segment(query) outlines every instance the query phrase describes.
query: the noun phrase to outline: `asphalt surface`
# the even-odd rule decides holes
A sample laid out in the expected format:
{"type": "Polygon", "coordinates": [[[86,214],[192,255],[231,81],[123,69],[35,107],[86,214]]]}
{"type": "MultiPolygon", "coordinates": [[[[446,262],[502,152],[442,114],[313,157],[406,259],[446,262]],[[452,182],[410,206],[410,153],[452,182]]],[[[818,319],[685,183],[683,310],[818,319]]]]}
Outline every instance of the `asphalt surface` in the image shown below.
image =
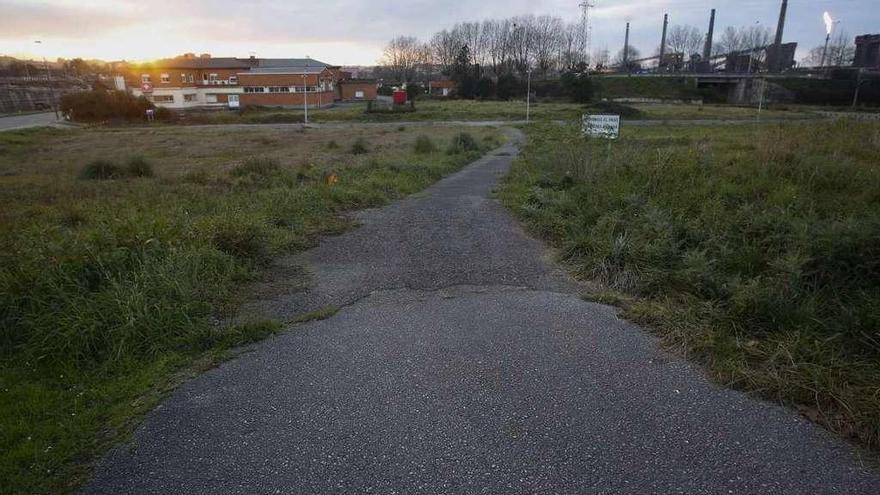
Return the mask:
{"type": "Polygon", "coordinates": [[[873,494],[880,492],[880,474],[861,463],[857,450],[787,409],[714,386],[693,366],[660,350],[655,340],[642,329],[617,318],[614,308],[584,302],[576,296],[582,288],[551,262],[543,245],[527,236],[490,194],[508,167],[517,149],[508,145],[422,193],[384,208],[360,213],[361,228],[323,241],[314,251],[281,262],[278,276],[306,269],[312,278],[308,288],[295,283],[266,287],[250,310],[283,317],[332,303],[344,307],[332,318],[299,325],[185,384],[148,416],[129,444],[116,448],[101,462],[84,494],[302,493],[551,494],[614,493],[873,494]]]}
{"type": "Polygon", "coordinates": [[[56,117],[54,112],[46,112],[44,113],[33,113],[18,115],[0,116],[0,132],[4,131],[44,126],[52,126],[59,122],[56,117]]]}

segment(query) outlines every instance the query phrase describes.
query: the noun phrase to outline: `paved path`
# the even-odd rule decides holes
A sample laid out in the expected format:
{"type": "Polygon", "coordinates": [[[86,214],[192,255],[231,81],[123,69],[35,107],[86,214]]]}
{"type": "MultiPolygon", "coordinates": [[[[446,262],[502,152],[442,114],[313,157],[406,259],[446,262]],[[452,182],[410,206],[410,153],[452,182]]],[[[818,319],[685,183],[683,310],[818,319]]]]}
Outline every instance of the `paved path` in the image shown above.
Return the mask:
{"type": "Polygon", "coordinates": [[[18,115],[0,116],[0,132],[10,130],[44,126],[51,126],[57,123],[54,111],[45,113],[34,113],[18,115]]]}
{"type": "Polygon", "coordinates": [[[91,494],[303,493],[398,493],[573,494],[596,493],[779,494],[812,493],[873,494],[880,492],[880,475],[863,467],[851,447],[791,411],[712,385],[691,365],[658,349],[656,341],[641,329],[617,318],[613,308],[584,302],[576,296],[582,288],[551,263],[542,244],[528,237],[491,196],[498,179],[508,168],[516,149],[508,145],[420,194],[381,209],[360,213],[361,228],[323,241],[315,250],[282,262],[279,273],[305,263],[314,280],[310,291],[292,285],[267,288],[258,310],[282,317],[330,303],[344,306],[335,317],[298,326],[186,384],[147,417],[130,442],[108,454],[83,492],[91,494]]]}

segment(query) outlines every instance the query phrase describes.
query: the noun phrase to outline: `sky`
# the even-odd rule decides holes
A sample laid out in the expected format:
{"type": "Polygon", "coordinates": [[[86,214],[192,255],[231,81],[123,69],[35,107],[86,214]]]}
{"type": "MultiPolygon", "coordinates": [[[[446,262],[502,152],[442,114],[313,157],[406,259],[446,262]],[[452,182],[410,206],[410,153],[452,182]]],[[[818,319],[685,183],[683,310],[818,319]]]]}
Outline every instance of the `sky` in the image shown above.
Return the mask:
{"type": "MultiPolygon", "coordinates": [[[[384,43],[396,35],[411,35],[427,40],[436,31],[460,22],[532,14],[550,14],[575,23],[580,19],[580,0],[410,0],[395,2],[371,0],[326,0],[320,3],[297,0],[0,0],[0,55],[54,59],[58,57],[132,61],[174,56],[185,52],[210,53],[216,56],[300,57],[307,56],[336,65],[374,65],[381,54],[384,43]]],[[[663,13],[670,13],[670,24],[689,24],[706,31],[710,8],[716,8],[716,33],[726,27],[759,24],[775,29],[781,0],[590,0],[595,3],[593,47],[616,51],[622,47],[626,22],[632,22],[631,44],[643,52],[653,52],[659,42],[663,13]]],[[[823,44],[825,35],[822,14],[826,10],[840,22],[835,28],[852,35],[880,32],[880,0],[790,0],[784,40],[799,42],[798,56],[803,56],[809,48],[823,44]]]]}

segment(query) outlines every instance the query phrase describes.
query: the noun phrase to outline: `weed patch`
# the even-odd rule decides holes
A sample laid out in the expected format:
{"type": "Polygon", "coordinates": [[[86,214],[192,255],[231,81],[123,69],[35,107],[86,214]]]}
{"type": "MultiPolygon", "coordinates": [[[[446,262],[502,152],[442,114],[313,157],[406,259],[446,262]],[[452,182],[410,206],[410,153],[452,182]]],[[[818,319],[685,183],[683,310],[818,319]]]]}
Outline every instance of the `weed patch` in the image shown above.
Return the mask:
{"type": "Polygon", "coordinates": [[[528,142],[501,190],[502,200],[536,233],[555,245],[580,276],[599,282],[608,290],[597,299],[624,306],[627,317],[655,328],[667,343],[706,365],[720,382],[789,403],[831,429],[876,448],[880,445],[880,312],[880,167],[875,159],[880,149],[871,143],[879,124],[844,122],[728,128],[633,129],[612,145],[581,138],[576,128],[544,127],[529,130],[528,142]]]}

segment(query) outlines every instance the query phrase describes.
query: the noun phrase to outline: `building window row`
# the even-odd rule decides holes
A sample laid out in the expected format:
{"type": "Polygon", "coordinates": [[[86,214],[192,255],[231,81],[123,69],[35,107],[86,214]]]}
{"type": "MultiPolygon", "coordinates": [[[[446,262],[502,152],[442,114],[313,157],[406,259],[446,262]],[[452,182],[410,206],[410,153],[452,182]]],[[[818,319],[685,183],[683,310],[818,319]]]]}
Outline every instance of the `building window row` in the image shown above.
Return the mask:
{"type": "Polygon", "coordinates": [[[319,86],[270,86],[266,87],[250,86],[246,86],[242,89],[244,93],[298,93],[309,92],[314,93],[319,91],[319,86]]]}
{"type": "Polygon", "coordinates": [[[172,95],[153,95],[151,99],[154,103],[173,103],[174,101],[174,96],[172,95]]]}

